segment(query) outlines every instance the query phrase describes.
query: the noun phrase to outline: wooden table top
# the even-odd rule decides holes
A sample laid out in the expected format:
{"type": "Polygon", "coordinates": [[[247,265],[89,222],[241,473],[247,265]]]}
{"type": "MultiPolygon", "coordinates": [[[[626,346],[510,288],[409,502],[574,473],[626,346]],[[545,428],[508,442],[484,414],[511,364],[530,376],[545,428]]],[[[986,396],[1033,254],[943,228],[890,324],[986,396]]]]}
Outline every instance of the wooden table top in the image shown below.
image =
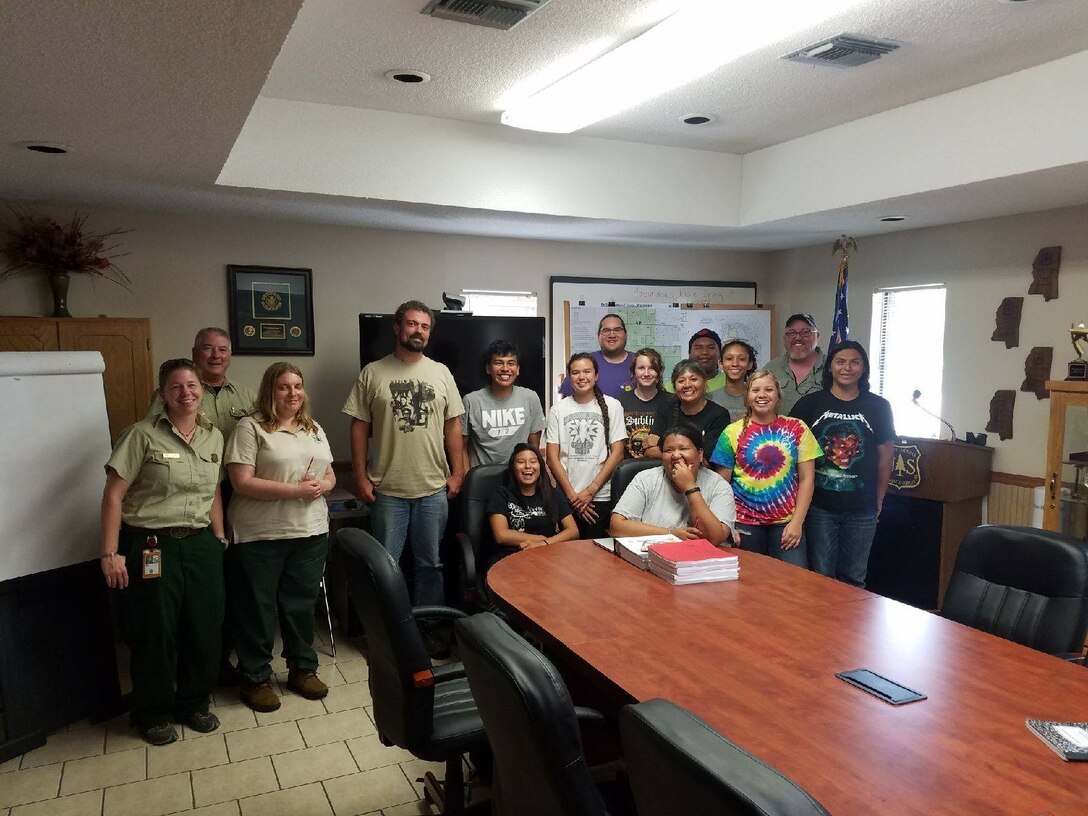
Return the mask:
{"type": "Polygon", "coordinates": [[[583,540],[523,551],[498,563],[488,574],[488,585],[509,611],[555,647],[559,661],[574,659],[625,702],[663,697],[695,712],[727,737],[796,780],[836,816],[859,814],[1006,814],[1021,816],[1088,814],[1088,763],[1065,763],[1025,728],[1025,719],[1088,721],[1088,670],[917,609],[754,553],[740,552],[740,581],[674,587],[583,540]],[[888,705],[836,678],[834,673],[864,667],[928,695],[928,700],[897,707],[888,705]]]}

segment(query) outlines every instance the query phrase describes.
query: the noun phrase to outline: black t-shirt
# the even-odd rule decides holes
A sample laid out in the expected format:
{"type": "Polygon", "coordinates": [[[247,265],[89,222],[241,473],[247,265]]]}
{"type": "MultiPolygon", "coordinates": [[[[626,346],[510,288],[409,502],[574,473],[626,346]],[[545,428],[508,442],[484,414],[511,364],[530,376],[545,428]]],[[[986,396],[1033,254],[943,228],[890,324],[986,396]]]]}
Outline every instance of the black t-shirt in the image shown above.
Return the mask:
{"type": "MultiPolygon", "coordinates": [[[[490,499],[487,510],[488,515],[497,514],[505,516],[510,529],[534,535],[552,536],[562,529],[561,522],[565,517],[572,514],[568,501],[561,492],[553,490],[552,495],[556,510],[556,519],[554,523],[548,519],[539,490],[536,494],[529,496],[522,495],[519,491],[510,489],[504,485],[499,488],[490,499]]],[[[489,566],[504,557],[518,551],[518,547],[496,544],[488,534],[486,560],[489,566]]]]}
{"type": "Polygon", "coordinates": [[[878,445],[894,440],[895,432],[891,407],[887,400],[869,392],[861,392],[854,400],[844,401],[822,390],[802,397],[793,408],[790,414],[808,424],[825,455],[817,461],[813,505],[829,512],[876,512],[878,445]]]}
{"type": "Polygon", "coordinates": [[[666,405],[658,411],[650,432],[659,438],[678,421],[691,423],[703,431],[703,449],[705,461],[709,463],[714,449],[721,434],[730,421],[729,412],[723,407],[709,400],[701,411],[692,415],[686,414],[681,410],[677,419],[676,407],[678,399],[672,395],[666,405]]]}
{"type": "Polygon", "coordinates": [[[624,411],[624,420],[628,438],[625,445],[625,457],[630,458],[642,458],[645,438],[649,435],[656,415],[669,401],[671,395],[659,389],[652,399],[645,401],[638,397],[634,391],[622,391],[618,399],[624,411]]]}

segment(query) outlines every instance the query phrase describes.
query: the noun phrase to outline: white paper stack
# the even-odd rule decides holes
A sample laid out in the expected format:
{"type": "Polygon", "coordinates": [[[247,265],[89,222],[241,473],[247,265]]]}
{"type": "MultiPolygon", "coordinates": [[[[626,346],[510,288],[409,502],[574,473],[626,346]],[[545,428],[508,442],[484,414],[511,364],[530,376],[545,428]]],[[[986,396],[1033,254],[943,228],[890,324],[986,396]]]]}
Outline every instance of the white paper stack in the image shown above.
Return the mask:
{"type": "Polygon", "coordinates": [[[687,584],[735,580],[739,579],[739,561],[738,556],[715,546],[704,538],[670,543],[651,544],[648,548],[648,570],[671,584],[687,584]]]}
{"type": "Polygon", "coordinates": [[[624,560],[644,570],[648,569],[648,553],[647,549],[650,545],[667,542],[680,542],[679,538],[670,534],[663,534],[635,537],[618,537],[614,539],[616,553],[624,560]]]}

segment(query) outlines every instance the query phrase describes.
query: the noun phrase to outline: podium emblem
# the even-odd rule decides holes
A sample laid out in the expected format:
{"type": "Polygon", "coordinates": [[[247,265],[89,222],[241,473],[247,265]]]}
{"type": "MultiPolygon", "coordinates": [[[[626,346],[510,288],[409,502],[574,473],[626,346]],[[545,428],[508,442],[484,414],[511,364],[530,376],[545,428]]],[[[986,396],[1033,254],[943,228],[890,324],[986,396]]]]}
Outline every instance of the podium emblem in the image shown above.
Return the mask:
{"type": "Polygon", "coordinates": [[[910,444],[895,444],[893,451],[892,470],[889,485],[900,490],[916,488],[921,484],[921,453],[918,446],[910,444]]]}

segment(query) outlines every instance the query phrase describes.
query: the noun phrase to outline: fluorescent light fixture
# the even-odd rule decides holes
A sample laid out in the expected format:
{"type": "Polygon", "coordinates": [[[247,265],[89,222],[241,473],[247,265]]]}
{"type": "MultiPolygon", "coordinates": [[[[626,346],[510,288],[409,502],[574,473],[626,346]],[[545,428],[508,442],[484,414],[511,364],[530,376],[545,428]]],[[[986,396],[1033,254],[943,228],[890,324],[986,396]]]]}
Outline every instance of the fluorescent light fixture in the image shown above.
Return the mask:
{"type": "Polygon", "coordinates": [[[720,66],[818,24],[858,4],[864,0],[749,0],[743,3],[726,0],[694,0],[661,23],[533,95],[506,108],[500,120],[508,126],[545,132],[570,133],[708,74],[720,66]]]}

